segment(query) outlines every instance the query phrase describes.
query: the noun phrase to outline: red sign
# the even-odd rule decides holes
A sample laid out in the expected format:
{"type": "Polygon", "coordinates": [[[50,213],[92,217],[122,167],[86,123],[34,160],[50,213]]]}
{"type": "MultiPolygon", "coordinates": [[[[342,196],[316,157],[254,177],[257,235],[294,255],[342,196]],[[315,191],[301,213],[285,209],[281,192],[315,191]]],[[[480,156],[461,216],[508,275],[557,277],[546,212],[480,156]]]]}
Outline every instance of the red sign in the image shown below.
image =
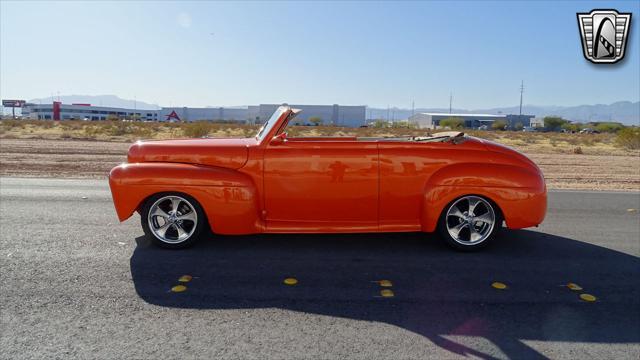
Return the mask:
{"type": "Polygon", "coordinates": [[[166,120],[169,121],[172,119],[174,119],[178,121],[180,121],[180,119],[175,110],[170,113],[171,114],[166,115],[166,120]]]}
{"type": "Polygon", "coordinates": [[[55,101],[53,103],[53,120],[60,120],[60,110],[61,102],[55,101]]]}

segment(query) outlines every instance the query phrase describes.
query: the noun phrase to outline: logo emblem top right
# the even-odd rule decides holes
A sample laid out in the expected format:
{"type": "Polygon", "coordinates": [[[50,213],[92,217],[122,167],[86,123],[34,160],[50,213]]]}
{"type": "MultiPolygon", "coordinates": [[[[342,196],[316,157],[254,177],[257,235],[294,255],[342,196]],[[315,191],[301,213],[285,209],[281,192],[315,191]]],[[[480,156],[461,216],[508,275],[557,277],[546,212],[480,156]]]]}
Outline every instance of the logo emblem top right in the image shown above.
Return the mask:
{"type": "Polygon", "coordinates": [[[615,63],[623,59],[627,42],[631,20],[631,13],[619,13],[615,10],[611,9],[596,9],[588,13],[577,13],[578,23],[581,35],[583,53],[586,59],[594,63],[615,63]]]}

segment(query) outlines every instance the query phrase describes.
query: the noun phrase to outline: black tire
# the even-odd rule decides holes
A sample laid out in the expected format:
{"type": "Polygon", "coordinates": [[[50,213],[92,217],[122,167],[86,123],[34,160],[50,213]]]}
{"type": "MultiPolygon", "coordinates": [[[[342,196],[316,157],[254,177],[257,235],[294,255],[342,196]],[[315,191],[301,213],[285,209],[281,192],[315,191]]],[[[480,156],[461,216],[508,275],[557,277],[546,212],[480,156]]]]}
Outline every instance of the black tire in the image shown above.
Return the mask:
{"type": "MultiPolygon", "coordinates": [[[[152,196],[145,201],[140,211],[142,228],[147,238],[156,246],[168,249],[182,249],[191,246],[199,240],[206,233],[207,219],[205,214],[199,203],[191,196],[181,193],[174,192],[172,193],[159,193],[152,196]],[[154,233],[150,226],[154,226],[156,220],[149,220],[149,213],[154,205],[161,199],[170,197],[173,198],[180,198],[185,201],[178,204],[178,214],[181,210],[193,207],[196,217],[195,225],[189,227],[190,220],[185,220],[180,224],[184,226],[184,231],[191,234],[184,239],[179,239],[179,234],[176,227],[169,225],[165,233],[168,240],[164,240],[154,233]],[[176,236],[176,240],[170,239],[171,234],[167,235],[171,231],[175,232],[176,236]]],[[[165,201],[172,201],[167,199],[160,202],[160,206],[165,205],[165,201]]],[[[184,214],[191,214],[189,211],[184,214]]]]}
{"type": "Polygon", "coordinates": [[[503,218],[501,211],[495,203],[489,199],[481,196],[473,195],[465,195],[454,200],[445,207],[442,212],[438,222],[437,230],[440,236],[446,244],[456,250],[464,252],[472,252],[480,250],[484,248],[495,240],[502,228],[503,218]],[[453,206],[466,198],[474,198],[481,199],[489,205],[494,215],[494,221],[493,226],[484,240],[474,243],[464,243],[463,241],[457,240],[450,234],[447,225],[447,215],[449,211],[453,206]]]}

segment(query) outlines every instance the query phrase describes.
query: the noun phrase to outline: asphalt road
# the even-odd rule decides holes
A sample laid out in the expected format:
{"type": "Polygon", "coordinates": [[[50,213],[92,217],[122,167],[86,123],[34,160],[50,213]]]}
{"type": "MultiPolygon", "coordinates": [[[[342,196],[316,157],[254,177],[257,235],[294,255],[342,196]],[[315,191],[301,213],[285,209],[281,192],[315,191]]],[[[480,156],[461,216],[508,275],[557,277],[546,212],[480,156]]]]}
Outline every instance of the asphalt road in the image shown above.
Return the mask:
{"type": "Polygon", "coordinates": [[[276,358],[443,359],[464,357],[487,358],[640,358],[640,193],[551,192],[547,221],[537,229],[504,232],[499,240],[483,252],[471,254],[452,252],[435,237],[424,234],[292,235],[213,237],[186,251],[171,251],[154,248],[143,239],[138,216],[120,225],[116,218],[106,181],[0,178],[1,358],[276,358]],[[170,292],[180,276],[193,275],[184,293],[170,292]],[[391,280],[394,297],[381,297],[379,279],[391,280]],[[585,302],[578,297],[582,292],[596,296],[597,302],[585,302]],[[572,291],[565,286],[569,281],[580,285],[584,291],[572,291]],[[282,284],[288,276],[299,280],[295,287],[282,284]],[[499,291],[490,285],[496,280],[509,286],[499,291]]]}

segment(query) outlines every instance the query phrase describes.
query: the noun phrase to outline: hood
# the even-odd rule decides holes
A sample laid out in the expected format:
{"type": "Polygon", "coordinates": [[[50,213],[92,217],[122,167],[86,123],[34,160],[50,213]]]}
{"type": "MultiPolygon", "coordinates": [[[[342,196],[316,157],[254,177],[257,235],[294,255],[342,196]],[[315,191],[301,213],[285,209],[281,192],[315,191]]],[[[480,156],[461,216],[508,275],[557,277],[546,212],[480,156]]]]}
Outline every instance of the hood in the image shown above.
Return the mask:
{"type": "Polygon", "coordinates": [[[248,146],[255,143],[255,139],[250,138],[246,139],[194,139],[172,140],[148,141],[138,141],[129,148],[127,159],[129,163],[156,162],[185,163],[239,169],[246,163],[248,156],[248,146]]]}

